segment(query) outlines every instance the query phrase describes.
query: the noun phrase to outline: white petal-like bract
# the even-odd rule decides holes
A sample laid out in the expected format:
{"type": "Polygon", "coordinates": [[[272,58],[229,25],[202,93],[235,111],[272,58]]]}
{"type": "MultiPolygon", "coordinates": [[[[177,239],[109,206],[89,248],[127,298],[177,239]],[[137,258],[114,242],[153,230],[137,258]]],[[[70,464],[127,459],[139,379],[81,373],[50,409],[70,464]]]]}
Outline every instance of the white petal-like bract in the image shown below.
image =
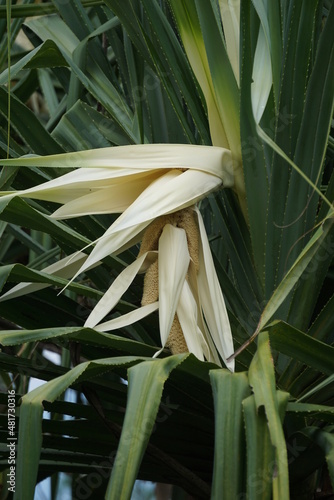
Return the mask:
{"type": "Polygon", "coordinates": [[[159,272],[159,320],[161,341],[163,347],[165,345],[170,331],[185,278],[188,270],[190,259],[188,250],[186,234],[184,230],[167,224],[164,228],[161,236],[159,240],[159,256],[158,260],[159,272]]]}

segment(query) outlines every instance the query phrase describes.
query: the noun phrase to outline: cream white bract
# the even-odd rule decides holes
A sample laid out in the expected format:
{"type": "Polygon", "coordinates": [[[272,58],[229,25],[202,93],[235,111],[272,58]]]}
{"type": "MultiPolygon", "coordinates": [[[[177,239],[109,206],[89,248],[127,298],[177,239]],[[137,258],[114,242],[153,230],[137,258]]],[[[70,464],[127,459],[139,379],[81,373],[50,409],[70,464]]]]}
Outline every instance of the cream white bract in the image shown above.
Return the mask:
{"type": "MultiPolygon", "coordinates": [[[[198,201],[218,187],[233,187],[233,170],[230,150],[210,146],[170,145],[144,145],[124,146],[45,157],[33,157],[7,161],[11,165],[54,167],[80,167],[64,175],[35,187],[23,191],[0,193],[8,197],[17,196],[57,202],[63,205],[53,213],[52,217],[63,219],[91,214],[122,213],[100,239],[94,242],[94,248],[88,256],[80,259],[80,267],[73,268],[68,261],[49,271],[57,273],[65,269],[63,276],[74,279],[83,272],[93,267],[109,254],[116,254],[141,240],[145,231],[150,224],[161,217],[195,206],[198,201]]],[[[198,267],[196,271],[188,251],[189,244],[185,230],[170,224],[165,225],[159,240],[157,249],[147,251],[121,273],[94,309],[87,321],[86,325],[107,331],[133,322],[159,308],[161,344],[165,347],[176,314],[180,324],[188,350],[201,359],[205,358],[220,364],[219,354],[224,361],[233,351],[232,337],[223,297],[215,271],[202,219],[198,210],[194,207],[198,228],[198,267]],[[157,300],[123,317],[100,325],[101,320],[115,306],[138,272],[145,272],[158,257],[159,288],[157,300]]],[[[3,300],[29,291],[29,286],[20,286],[7,293],[3,300]]],[[[233,361],[228,368],[234,369],[233,361]]]]}

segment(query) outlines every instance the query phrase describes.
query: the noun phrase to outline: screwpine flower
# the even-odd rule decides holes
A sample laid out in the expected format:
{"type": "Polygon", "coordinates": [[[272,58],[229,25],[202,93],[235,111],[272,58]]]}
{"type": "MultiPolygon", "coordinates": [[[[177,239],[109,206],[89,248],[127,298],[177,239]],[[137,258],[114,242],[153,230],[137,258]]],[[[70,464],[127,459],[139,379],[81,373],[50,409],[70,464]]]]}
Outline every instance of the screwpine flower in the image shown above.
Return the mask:
{"type": "MultiPolygon", "coordinates": [[[[224,362],[233,352],[232,336],[223,297],[216,274],[203,222],[195,203],[220,186],[233,187],[233,171],[230,150],[209,146],[173,145],[160,145],[154,144],[113,147],[44,157],[33,157],[2,161],[6,165],[49,167],[79,167],[55,179],[26,190],[0,193],[4,197],[20,197],[58,202],[63,205],[52,214],[53,218],[64,219],[86,215],[109,213],[122,213],[95,244],[91,254],[76,259],[77,266],[71,266],[69,260],[60,266],[55,266],[49,271],[74,279],[81,273],[97,265],[102,259],[111,254],[117,254],[136,243],[143,242],[137,259],[119,275],[95,307],[85,324],[105,332],[130,324],[158,309],[161,341],[163,348],[167,343],[173,352],[190,351],[201,359],[206,359],[220,364],[220,356],[224,362]],[[99,323],[115,306],[138,272],[146,272],[142,306],[131,313],[105,323],[99,323]]],[[[19,291],[15,286],[3,299],[29,291],[29,285],[22,286],[19,291]]],[[[232,361],[228,366],[233,371],[234,366],[232,361]]]]}

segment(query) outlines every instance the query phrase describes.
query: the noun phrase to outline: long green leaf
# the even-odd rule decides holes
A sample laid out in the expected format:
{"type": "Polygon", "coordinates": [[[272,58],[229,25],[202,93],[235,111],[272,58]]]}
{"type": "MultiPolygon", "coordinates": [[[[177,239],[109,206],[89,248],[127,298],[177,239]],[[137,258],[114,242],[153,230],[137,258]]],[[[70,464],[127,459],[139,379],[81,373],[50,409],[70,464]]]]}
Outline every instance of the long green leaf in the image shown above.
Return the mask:
{"type": "MultiPolygon", "coordinates": [[[[0,351],[0,362],[2,371],[6,372],[11,374],[11,378],[17,374],[25,376],[34,377],[47,381],[64,374],[67,370],[65,368],[55,365],[39,354],[31,359],[22,358],[17,356],[6,354],[0,351]]],[[[6,404],[5,400],[2,404],[6,404]]]]}
{"type": "MultiPolygon", "coordinates": [[[[59,66],[67,66],[67,62],[62,55],[57,46],[52,40],[47,40],[39,46],[29,52],[10,68],[10,75],[12,80],[21,70],[26,69],[47,68],[59,66]]],[[[6,84],[8,77],[8,68],[0,74],[0,85],[6,84]]]]}
{"type": "MultiPolygon", "coordinates": [[[[54,4],[50,2],[46,2],[42,4],[23,5],[25,4],[16,4],[12,5],[12,18],[30,17],[39,16],[50,14],[54,14],[57,10],[54,4]]],[[[104,3],[103,0],[81,0],[84,7],[98,6],[104,3]]],[[[0,19],[6,17],[6,7],[2,5],[0,7],[0,19]]]]}
{"type": "Polygon", "coordinates": [[[289,356],[294,359],[296,359],[321,372],[330,375],[334,372],[334,347],[326,344],[282,322],[276,322],[271,325],[268,325],[268,329],[270,341],[273,348],[289,356]]]}
{"type": "Polygon", "coordinates": [[[215,408],[215,450],[212,493],[212,498],[237,498],[244,490],[245,485],[243,479],[245,472],[244,428],[242,412],[242,401],[251,394],[248,382],[247,374],[243,372],[233,374],[226,370],[214,370],[210,372],[210,377],[213,391],[215,408]]]}
{"type": "Polygon", "coordinates": [[[118,89],[113,84],[95,59],[93,51],[88,50],[90,46],[87,47],[87,56],[86,65],[83,71],[74,59],[73,54],[79,44],[79,40],[74,34],[58,16],[48,18],[47,24],[44,20],[36,19],[29,21],[29,27],[43,40],[51,39],[56,43],[63,56],[81,83],[104,107],[113,117],[128,136],[130,143],[137,142],[132,130],[132,112],[118,89]]]}
{"type": "Polygon", "coordinates": [[[66,151],[77,151],[85,149],[91,149],[103,147],[108,147],[112,145],[128,145],[128,137],[120,127],[111,119],[97,111],[86,103],[78,100],[72,108],[67,111],[53,131],[52,136],[63,146],[66,151]]]}
{"type": "Polygon", "coordinates": [[[330,423],[334,423],[334,408],[331,406],[320,405],[304,403],[294,402],[289,402],[286,409],[287,414],[294,413],[299,416],[317,420],[322,420],[326,421],[330,423]]]}
{"type": "Polygon", "coordinates": [[[233,155],[238,159],[240,151],[239,112],[239,94],[237,84],[230,61],[228,57],[223,39],[222,30],[214,11],[213,2],[208,2],[201,0],[195,0],[205,46],[217,103],[218,109],[223,122],[226,135],[233,155]]]}
{"type": "Polygon", "coordinates": [[[334,436],[331,432],[326,432],[326,430],[321,430],[315,427],[309,427],[304,430],[304,434],[306,435],[319,445],[322,449],[325,455],[329,473],[332,485],[334,485],[334,436]]]}
{"type": "Polygon", "coordinates": [[[305,270],[312,259],[317,259],[318,252],[322,250],[322,246],[325,242],[327,237],[332,231],[334,222],[334,218],[332,217],[325,220],[320,228],[316,232],[310,241],[300,254],[292,266],[286,274],[276,289],[263,311],[257,330],[258,331],[272,318],[274,314],[296,284],[300,278],[302,278],[305,270]]]}
{"type": "MultiPolygon", "coordinates": [[[[319,2],[313,1],[307,6],[302,1],[289,10],[289,17],[286,21],[286,43],[284,65],[284,72],[282,76],[280,106],[276,127],[275,145],[285,152],[285,158],[277,149],[273,157],[271,189],[269,204],[269,220],[276,223],[268,225],[266,268],[268,273],[267,290],[268,295],[283,276],[286,268],[292,263],[309,239],[314,226],[318,209],[318,198],[316,188],[301,181],[301,176],[309,180],[319,188],[324,166],[324,160],[331,119],[333,111],[334,77],[330,69],[333,65],[333,48],[331,26],[333,19],[333,9],[323,30],[317,47],[314,46],[314,36],[317,27],[319,2]],[[285,162],[293,160],[300,170],[293,169],[285,162]],[[307,141],[311,129],[314,140],[307,141]],[[274,275],[270,269],[276,269],[274,275]]],[[[291,316],[287,316],[287,306],[284,310],[284,320],[294,321],[293,315],[298,313],[298,298],[290,311],[291,316]]],[[[305,295],[312,296],[312,291],[305,291],[305,295]]]]}
{"type": "Polygon", "coordinates": [[[194,80],[186,57],[175,34],[166,19],[158,3],[145,0],[144,4],[146,17],[154,28],[150,31],[146,27],[146,23],[142,18],[138,4],[133,0],[106,0],[106,3],[121,21],[134,45],[141,55],[158,75],[164,87],[189,142],[194,143],[196,142],[193,132],[184,114],[180,91],[196,124],[201,138],[200,142],[204,144],[210,143],[205,114],[198,92],[194,92],[194,80]],[[160,37],[164,40],[162,44],[160,37]]]}
{"type": "Polygon", "coordinates": [[[28,500],[33,500],[38,469],[38,465],[42,442],[42,425],[43,403],[44,400],[52,402],[60,395],[71,385],[78,381],[79,378],[89,378],[107,370],[111,370],[117,366],[122,366],[126,367],[139,362],[140,358],[124,358],[120,357],[115,359],[102,359],[95,362],[88,362],[80,364],[62,376],[54,379],[51,381],[25,395],[22,399],[20,411],[20,424],[18,441],[17,462],[17,467],[15,499],[20,500],[24,498],[28,500]]]}
{"type": "Polygon", "coordinates": [[[32,330],[4,330],[0,332],[0,342],[3,346],[20,345],[29,342],[39,342],[45,340],[56,340],[62,337],[88,345],[115,350],[127,354],[145,356],[152,356],[157,352],[157,348],[116,335],[107,333],[99,332],[92,329],[81,327],[68,326],[66,327],[52,328],[32,330]]]}
{"type": "Polygon", "coordinates": [[[334,217],[329,216],[322,224],[314,234],[311,240],[310,240],[278,286],[267,303],[263,311],[259,322],[255,332],[250,339],[245,342],[246,343],[233,354],[235,356],[255,339],[258,334],[261,330],[274,316],[276,312],[294,287],[303,276],[304,271],[312,260],[313,259],[317,259],[317,255],[322,249],[322,245],[326,242],[326,238],[330,235],[333,229],[334,221],[334,217]]]}
{"type": "MultiPolygon", "coordinates": [[[[334,49],[332,27],[334,20],[334,5],[332,4],[329,14],[319,40],[316,56],[312,72],[307,89],[303,119],[295,151],[294,163],[299,166],[305,166],[304,172],[315,184],[321,180],[322,168],[325,157],[329,133],[332,125],[332,119],[334,107],[334,76],[331,70],[334,63],[334,49]],[[314,133],[314,141],[306,141],[306,137],[309,137],[310,129],[310,124],[313,124],[312,133],[314,133]]],[[[302,190],[298,180],[291,179],[295,181],[291,185],[291,192],[296,189],[299,197],[307,199],[307,196],[312,196],[313,192],[312,188],[303,184],[302,190]]],[[[313,214],[308,217],[309,221],[305,226],[305,230],[314,223],[313,214]]],[[[318,204],[316,199],[312,200],[313,210],[317,212],[318,204]]]]}
{"type": "MultiPolygon", "coordinates": [[[[320,391],[327,388],[330,392],[330,397],[326,395],[325,397],[325,401],[328,401],[330,398],[332,394],[332,390],[334,381],[334,374],[332,374],[314,386],[309,390],[308,391],[303,393],[303,395],[298,398],[298,401],[307,400],[320,391]]],[[[313,374],[310,369],[306,374],[307,375],[303,375],[303,384],[305,387],[305,381],[307,385],[309,380],[313,381],[313,377],[314,373],[313,374]]]]}
{"type": "Polygon", "coordinates": [[[194,0],[184,0],[182,1],[170,0],[171,7],[176,21],[182,42],[193,71],[203,93],[205,98],[210,129],[211,140],[213,144],[228,148],[229,145],[222,119],[219,112],[211,75],[202,32],[194,0]]]}
{"type": "MultiPolygon", "coordinates": [[[[52,285],[60,287],[64,287],[68,282],[66,279],[30,269],[20,264],[11,264],[13,265],[2,266],[0,269],[0,291],[6,282],[22,283],[24,282],[45,284],[45,286],[52,285]]],[[[94,298],[100,298],[102,294],[95,290],[85,286],[73,284],[71,289],[81,294],[90,296],[94,298]]],[[[43,288],[43,285],[38,288],[34,288],[33,291],[43,288]]]]}
{"type": "MultiPolygon", "coordinates": [[[[38,154],[55,154],[63,152],[61,147],[51,136],[45,129],[42,124],[30,109],[12,94],[11,97],[11,126],[15,129],[32,151],[38,154]]],[[[7,118],[8,108],[8,92],[2,87],[0,87],[0,111],[3,116],[7,118]]]]}
{"type": "Polygon", "coordinates": [[[187,356],[183,354],[170,357],[163,360],[154,360],[142,363],[136,367],[129,369],[128,373],[129,385],[127,409],[115,462],[105,498],[108,500],[124,498],[130,498],[133,487],[139,468],[153,429],[161,398],[164,384],[170,374],[187,356]]]}
{"type": "MultiPolygon", "coordinates": [[[[166,61],[169,66],[167,70],[173,72],[177,87],[179,87],[182,96],[188,106],[203,142],[208,143],[209,139],[206,120],[204,116],[204,110],[201,102],[199,93],[194,91],[194,82],[183,52],[180,46],[177,38],[166,15],[163,14],[163,10],[158,7],[158,3],[151,2],[151,0],[142,0],[145,11],[145,16],[151,25],[156,28],[151,32],[151,37],[154,41],[158,33],[159,43],[159,51],[163,52],[158,57],[163,63],[166,72],[166,61]]],[[[179,104],[174,99],[171,103],[184,129],[186,137],[188,135],[184,117],[178,113],[179,104]]],[[[156,52],[151,41],[148,44],[148,39],[145,38],[152,55],[156,52]]],[[[159,71],[157,71],[163,85],[166,79],[164,74],[159,71]]],[[[167,94],[170,86],[165,84],[167,94]]],[[[175,88],[174,81],[171,85],[175,88]]],[[[156,60],[156,55],[153,59],[156,60]]],[[[155,64],[156,69],[158,64],[155,64]]]]}
{"type": "Polygon", "coordinates": [[[243,404],[247,449],[247,496],[248,500],[271,500],[272,496],[272,485],[273,465],[275,458],[274,448],[271,442],[270,437],[267,420],[264,412],[258,411],[254,395],[244,399],[243,404]]]}
{"type": "Polygon", "coordinates": [[[263,287],[265,277],[264,273],[265,259],[265,246],[266,242],[264,235],[266,232],[266,216],[268,193],[268,174],[264,146],[256,131],[256,125],[253,114],[251,95],[251,87],[253,67],[254,49],[251,42],[252,34],[252,18],[253,20],[251,0],[241,2],[241,29],[243,33],[242,41],[240,49],[241,55],[240,126],[242,155],[243,167],[247,200],[247,210],[253,253],[253,257],[259,281],[263,287]]]}
{"type": "Polygon", "coordinates": [[[268,46],[271,57],[273,80],[274,94],[277,100],[278,100],[281,71],[282,44],[281,37],[280,8],[280,2],[277,0],[252,0],[254,6],[257,12],[261,22],[268,46]]]}
{"type": "Polygon", "coordinates": [[[33,208],[20,198],[14,198],[10,200],[3,198],[0,201],[0,213],[2,219],[15,224],[20,225],[48,233],[65,249],[80,249],[90,241],[88,240],[75,231],[43,214],[33,208]]]}
{"type": "Polygon", "coordinates": [[[273,362],[269,344],[269,336],[267,332],[262,332],[259,337],[258,342],[258,349],[250,366],[249,371],[249,382],[253,389],[257,408],[259,409],[263,408],[267,417],[269,430],[271,441],[275,449],[275,472],[273,476],[273,499],[278,500],[289,497],[288,468],[287,452],[282,423],[288,399],[288,393],[277,394],[273,362]]]}

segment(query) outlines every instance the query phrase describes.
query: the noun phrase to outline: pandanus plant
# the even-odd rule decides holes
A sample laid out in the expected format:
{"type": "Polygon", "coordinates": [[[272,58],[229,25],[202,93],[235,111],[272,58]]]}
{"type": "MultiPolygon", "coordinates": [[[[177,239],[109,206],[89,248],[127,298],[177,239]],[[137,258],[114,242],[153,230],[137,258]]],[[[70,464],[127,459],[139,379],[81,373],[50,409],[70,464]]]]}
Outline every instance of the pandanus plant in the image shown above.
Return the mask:
{"type": "MultiPolygon", "coordinates": [[[[107,256],[139,241],[146,227],[155,219],[163,234],[163,216],[192,206],[219,186],[234,188],[246,217],[245,192],[242,166],[238,106],[240,7],[238,3],[223,2],[221,6],[226,45],[225,59],[214,65],[215,72],[210,76],[209,64],[196,11],[189,5],[176,2],[171,5],[179,24],[180,32],[188,57],[205,97],[212,143],[214,147],[169,145],[144,145],[86,151],[43,158],[12,160],[6,164],[23,166],[64,167],[79,168],[59,178],[25,191],[1,195],[52,201],[65,204],[51,215],[58,219],[105,213],[123,213],[97,242],[93,251],[77,272],[75,277],[107,256]]],[[[179,227],[182,231],[165,230],[165,237],[147,247],[147,251],[159,251],[160,259],[148,266],[142,253],[134,268],[125,270],[91,314],[86,324],[93,327],[110,311],[121,297],[118,282],[122,280],[129,286],[136,272],[147,267],[144,295],[152,285],[151,280],[158,282],[156,299],[128,316],[125,321],[108,322],[108,330],[124,326],[156,310],[159,302],[159,322],[162,348],[166,343],[173,325],[169,343],[174,353],[190,351],[198,357],[221,364],[216,349],[224,361],[233,354],[233,342],[223,296],[216,276],[200,211],[195,210],[196,215],[190,216],[189,211],[180,213],[174,218],[166,219],[165,226],[179,227]],[[201,265],[197,248],[190,253],[190,248],[200,247],[201,265]],[[185,280],[191,260],[191,275],[185,280]],[[199,226],[196,230],[188,228],[189,224],[199,226]],[[189,222],[177,223],[178,217],[189,222]],[[157,276],[153,277],[154,267],[158,269],[157,276]],[[184,314],[187,309],[192,314],[184,314]]],[[[262,27],[260,26],[254,61],[252,92],[252,106],[258,123],[264,111],[272,84],[270,58],[262,27]]],[[[145,257],[153,258],[145,251],[145,257]]],[[[228,366],[234,368],[234,360],[228,366]]]]}
{"type": "MultiPolygon", "coordinates": [[[[171,0],[167,3],[144,0],[106,0],[89,14],[76,2],[82,23],[63,4],[55,2],[61,15],[34,19],[27,24],[36,47],[11,67],[11,78],[19,77],[22,70],[47,65],[45,55],[50,56],[50,67],[71,67],[66,113],[50,135],[35,125],[53,154],[34,141],[29,155],[3,160],[1,207],[2,219],[49,232],[68,255],[39,271],[18,265],[3,266],[1,282],[20,281],[0,296],[0,314],[24,328],[0,332],[0,342],[4,347],[50,339],[64,347],[80,344],[83,356],[74,355],[75,366],[56,378],[42,372],[47,384],[23,396],[20,412],[17,495],[32,499],[40,461],[40,477],[50,469],[42,462],[55,445],[43,431],[60,432],[42,419],[43,408],[58,405],[56,400],[68,387],[83,384],[84,392],[111,434],[106,441],[96,430],[100,463],[116,445],[117,451],[103,468],[112,468],[112,476],[101,479],[107,498],[129,498],[137,476],[180,485],[195,496],[218,498],[289,498],[304,485],[313,492],[321,466],[326,462],[330,477],[334,479],[332,388],[334,363],[331,335],[333,295],[324,294],[323,282],[331,282],[333,219],[333,176],[327,161],[333,149],[330,134],[334,91],[332,30],[334,11],[331,2],[233,1],[171,0]],[[98,301],[85,304],[87,314],[80,326],[37,324],[25,313],[16,320],[14,304],[43,289],[50,284],[98,301]],[[76,128],[90,120],[97,125],[99,144],[107,147],[88,148],[76,128]],[[158,422],[164,396],[175,402],[164,431],[158,422]],[[101,377],[109,371],[125,379],[125,369],[129,370],[125,419],[114,406],[125,407],[124,381],[101,377]],[[137,99],[134,90],[149,74],[155,83],[144,99],[137,99]],[[160,342],[152,342],[150,319],[158,309],[160,342]],[[138,297],[136,275],[145,274],[140,293],[141,304],[130,304],[121,297],[138,297]],[[101,265],[112,270],[112,284],[103,276],[103,291],[99,293],[101,265]],[[22,167],[40,182],[27,186],[23,168],[14,179],[17,167],[22,167]],[[108,60],[97,38],[102,34],[110,42],[108,60]],[[89,105],[94,99],[101,104],[108,119],[89,105]],[[168,135],[160,123],[173,120],[168,135]],[[76,221],[93,215],[87,226],[76,221]],[[104,391],[109,382],[113,388],[108,396],[104,391]],[[171,435],[179,438],[171,450],[171,435]],[[108,66],[117,60],[117,72],[108,66]],[[60,145],[72,152],[59,153],[60,145]],[[308,462],[314,452],[315,463],[308,462]]],[[[87,471],[87,485],[96,460],[80,434],[78,446],[87,459],[76,456],[75,449],[52,464],[56,470],[87,471]]],[[[19,104],[14,94],[12,103],[14,126],[23,139],[28,136],[18,118],[19,104]]],[[[51,302],[71,297],[66,290],[51,302]]],[[[72,410],[82,417],[82,404],[72,410]]],[[[0,81],[7,82],[8,72],[2,73],[0,81]]],[[[63,83],[66,73],[55,72],[63,83]]],[[[46,295],[38,295],[51,308],[46,295]]]]}

